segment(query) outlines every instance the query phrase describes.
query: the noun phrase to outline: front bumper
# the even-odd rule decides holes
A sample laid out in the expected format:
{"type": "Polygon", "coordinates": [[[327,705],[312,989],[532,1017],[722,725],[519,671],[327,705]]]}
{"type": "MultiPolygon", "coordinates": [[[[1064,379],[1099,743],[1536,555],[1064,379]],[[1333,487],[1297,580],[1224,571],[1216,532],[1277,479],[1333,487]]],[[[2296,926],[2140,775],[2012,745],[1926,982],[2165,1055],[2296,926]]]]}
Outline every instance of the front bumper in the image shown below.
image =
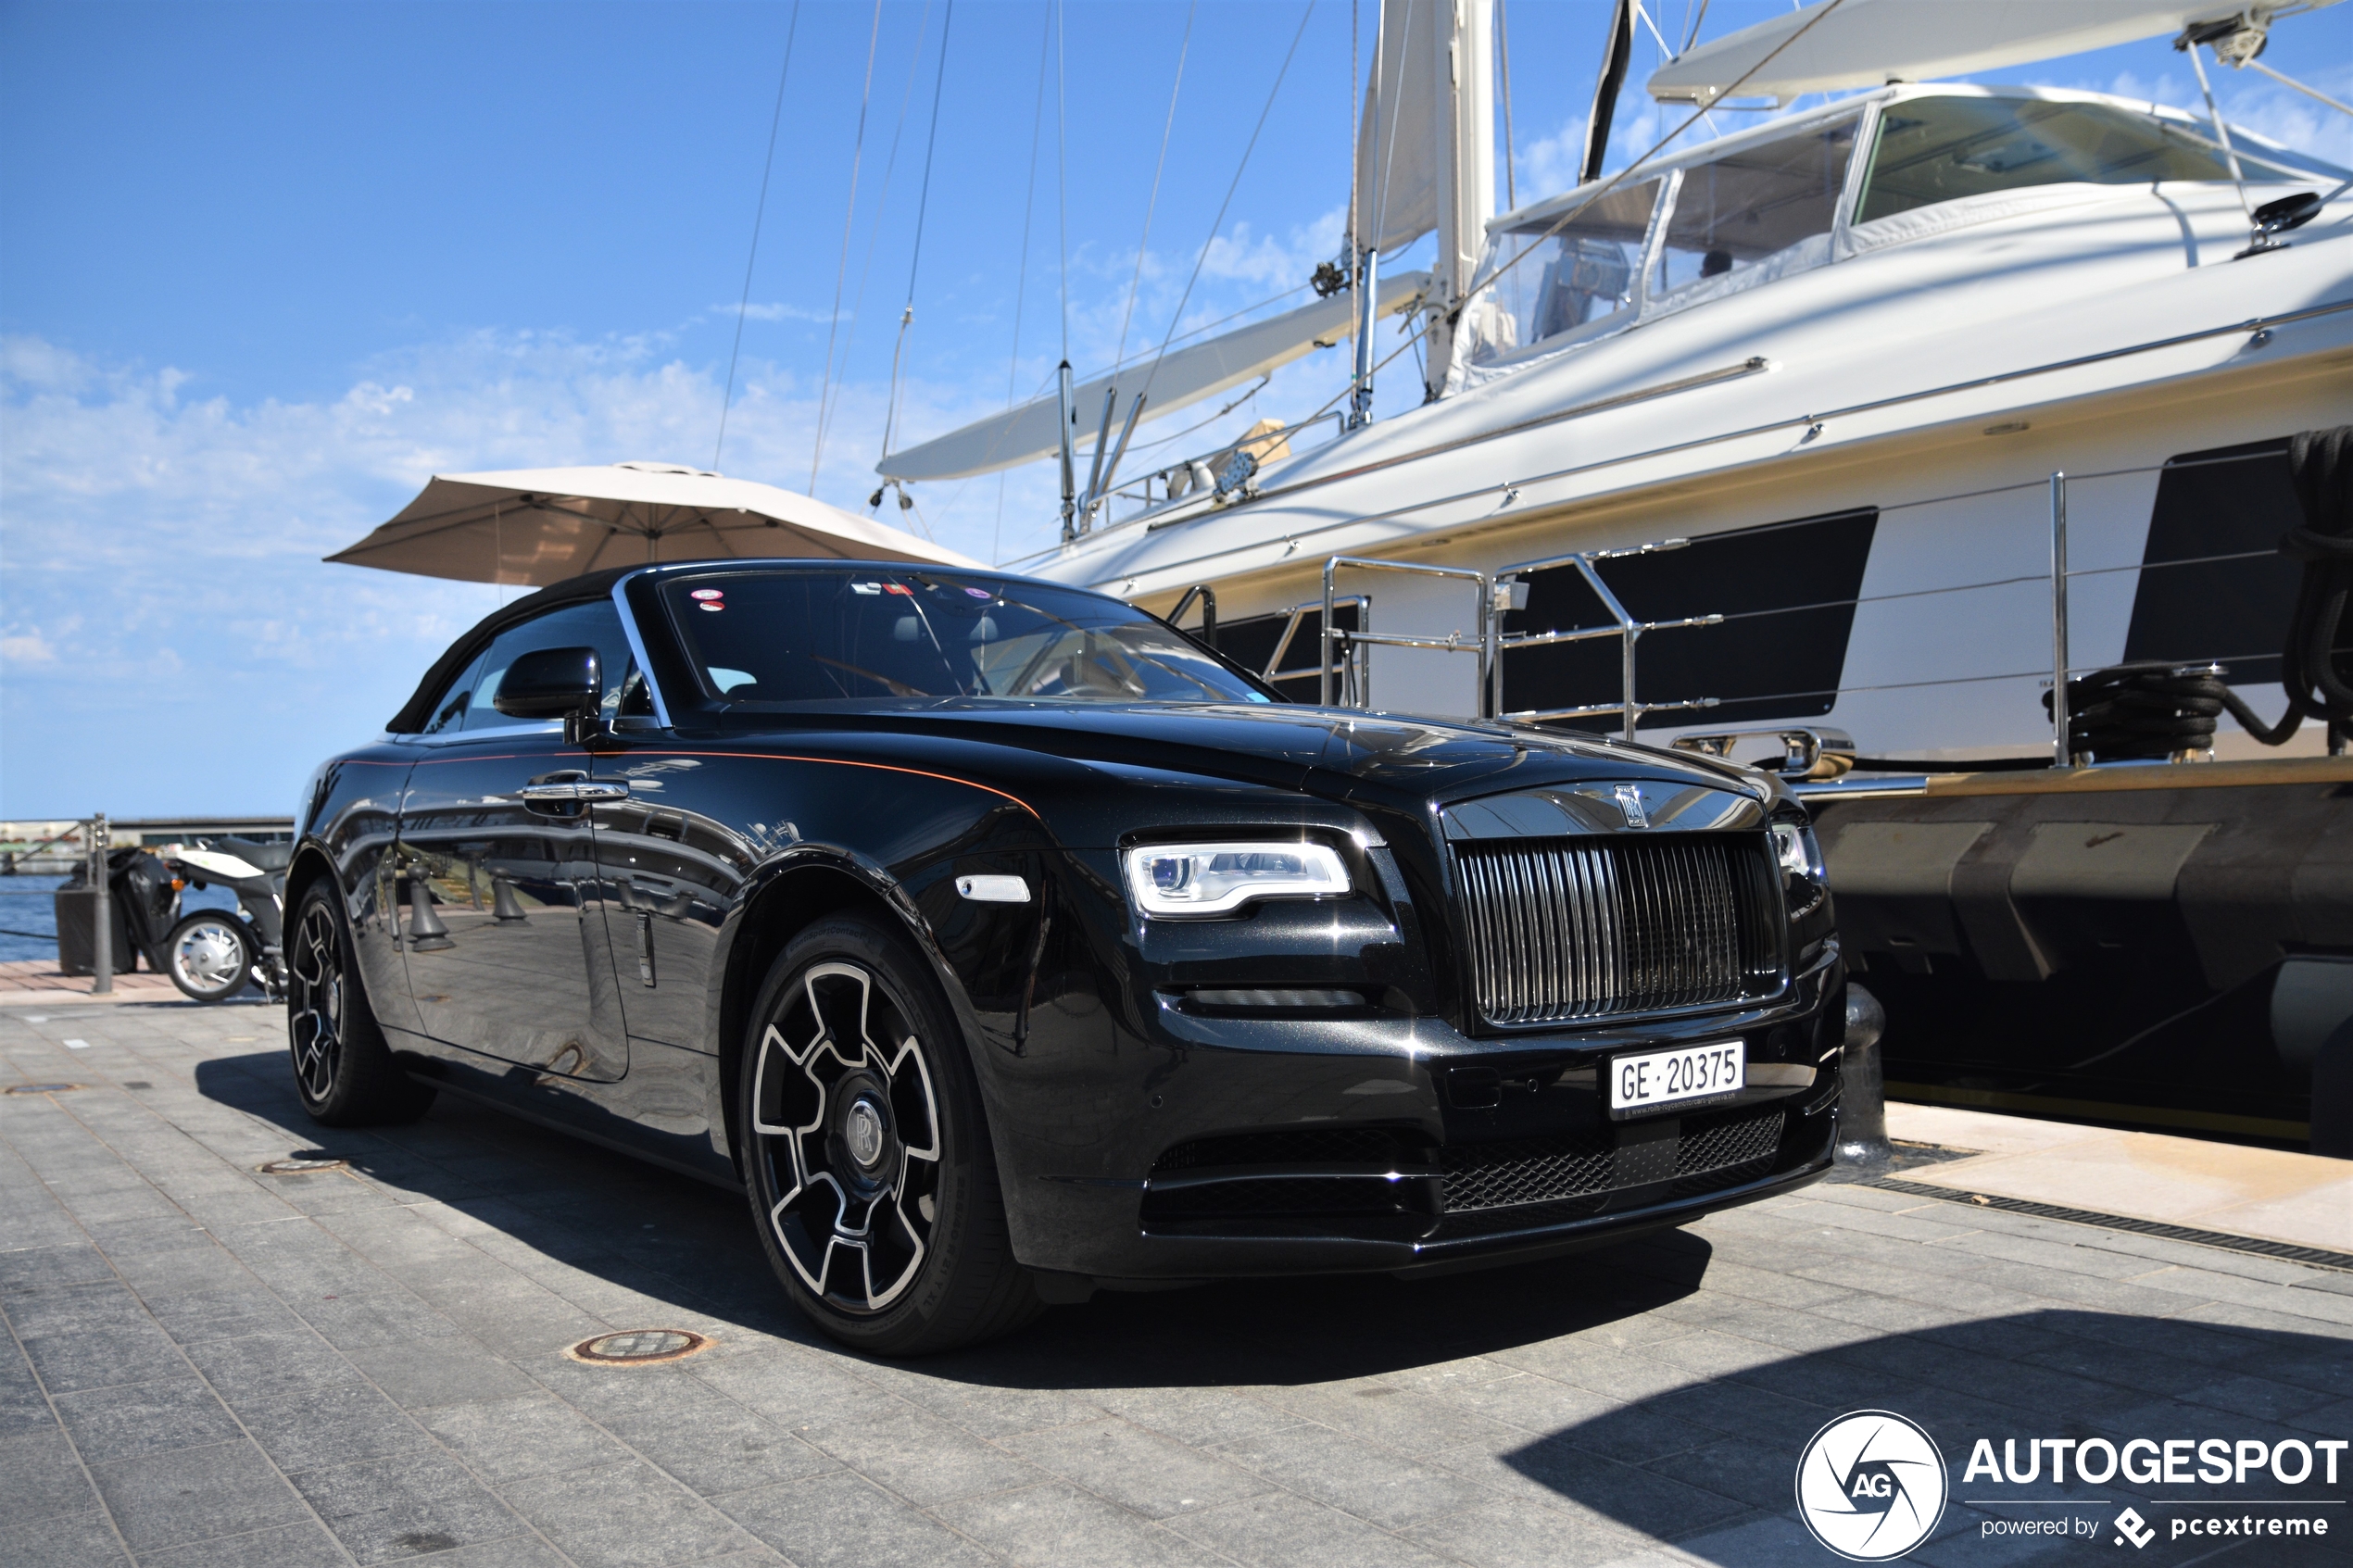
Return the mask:
{"type": "Polygon", "coordinates": [[[1041,1017],[1023,1057],[995,1062],[992,1115],[1016,1254],[1029,1267],[1111,1283],[1354,1272],[1422,1273],[1512,1261],[1582,1248],[1794,1188],[1828,1171],[1836,1136],[1843,978],[1833,947],[1772,1002],[1708,1015],[1502,1039],[1466,1037],[1431,1018],[1282,1021],[1202,1017],[1167,1005],[1129,1026],[1109,1007],[1059,1022],[1041,1017]],[[1614,1124],[1601,1107],[1599,1069],[1616,1052],[1738,1036],[1747,1044],[1753,1084],[1735,1102],[1614,1124]]]}

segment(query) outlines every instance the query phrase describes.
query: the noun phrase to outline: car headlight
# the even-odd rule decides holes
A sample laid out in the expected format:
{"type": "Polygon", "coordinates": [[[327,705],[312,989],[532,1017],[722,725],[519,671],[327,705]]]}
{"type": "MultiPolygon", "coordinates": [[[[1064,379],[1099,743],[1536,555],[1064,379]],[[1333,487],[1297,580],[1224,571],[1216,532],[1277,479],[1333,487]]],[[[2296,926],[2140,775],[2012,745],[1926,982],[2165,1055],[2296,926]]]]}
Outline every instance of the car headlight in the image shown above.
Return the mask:
{"type": "Polygon", "coordinates": [[[1126,850],[1125,863],[1130,897],[1140,910],[1153,916],[1203,916],[1228,912],[1253,899],[1285,897],[1329,897],[1348,894],[1353,886],[1347,867],[1334,848],[1315,842],[1235,842],[1143,846],[1126,850]]]}
{"type": "Polygon", "coordinates": [[[1770,834],[1777,861],[1781,872],[1792,915],[1806,913],[1818,904],[1826,889],[1827,874],[1818,843],[1810,824],[1783,821],[1771,823],[1770,834]]]}

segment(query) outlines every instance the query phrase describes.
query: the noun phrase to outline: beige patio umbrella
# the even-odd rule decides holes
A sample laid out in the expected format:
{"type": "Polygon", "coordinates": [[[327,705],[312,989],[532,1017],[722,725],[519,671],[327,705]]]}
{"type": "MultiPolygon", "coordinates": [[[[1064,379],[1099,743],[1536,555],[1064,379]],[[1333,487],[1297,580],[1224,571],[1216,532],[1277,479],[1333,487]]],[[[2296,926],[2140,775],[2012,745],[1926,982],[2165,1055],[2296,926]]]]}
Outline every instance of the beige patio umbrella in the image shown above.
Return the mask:
{"type": "Polygon", "coordinates": [[[769,485],[670,464],[626,462],[619,464],[436,475],[398,515],[325,560],[457,580],[541,586],[603,568],[700,558],[779,557],[865,559],[975,568],[981,563],[906,532],[769,485]]]}

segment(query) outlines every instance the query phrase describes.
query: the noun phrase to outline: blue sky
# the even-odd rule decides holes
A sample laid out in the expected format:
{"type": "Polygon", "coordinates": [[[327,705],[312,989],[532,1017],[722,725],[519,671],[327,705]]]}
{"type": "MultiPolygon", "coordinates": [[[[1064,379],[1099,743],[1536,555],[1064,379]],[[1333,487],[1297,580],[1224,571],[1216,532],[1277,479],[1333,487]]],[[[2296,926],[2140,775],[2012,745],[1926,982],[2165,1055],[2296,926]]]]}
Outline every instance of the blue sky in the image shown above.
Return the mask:
{"type": "MultiPolygon", "coordinates": [[[[1200,257],[1179,331],[1248,307],[1286,308],[1339,241],[1347,184],[1352,7],[1347,4],[1113,4],[897,0],[790,4],[39,4],[0,3],[0,816],[286,811],[317,758],[374,732],[440,646],[499,600],[499,591],[320,562],[403,506],[432,472],[647,458],[710,465],[786,32],[793,53],[722,470],[798,489],[809,485],[820,391],[837,399],[816,494],[858,508],[871,486],[914,234],[943,24],[950,34],[904,378],[908,439],[937,433],[1039,388],[1067,340],[1081,375],[1159,340],[1200,257]],[[1295,34],[1299,43],[1223,225],[1209,229],[1295,34]],[[845,206],[862,97],[867,120],[846,248],[845,206]],[[1144,228],[1164,124],[1173,125],[1148,239],[1144,228]],[[1057,47],[1067,151],[1057,180],[1057,47]]],[[[1607,11],[1601,0],[1510,6],[1516,183],[1524,201],[1567,185],[1607,11]]],[[[981,558],[1015,556],[1051,539],[1051,482],[1043,470],[917,490],[926,527],[981,558]]],[[[2160,40],[1994,74],[2194,104],[2187,64],[2160,40]]],[[[2341,163],[2353,163],[2353,122],[2246,72],[2217,82],[2233,119],[2341,163]]],[[[2353,6],[2280,23],[2267,64],[2353,97],[2353,6]]],[[[1309,411],[1338,386],[1340,350],[1302,360],[1226,422],[1309,411]]],[[[1643,53],[1615,143],[1623,158],[1660,132],[1638,89],[1656,55],[1643,53]]],[[[1714,0],[1708,37],[1772,14],[1787,0],[1714,0]]],[[[1411,401],[1411,372],[1389,377],[1383,403],[1411,401]]],[[[1368,66],[1373,5],[1354,14],[1368,66]]]]}

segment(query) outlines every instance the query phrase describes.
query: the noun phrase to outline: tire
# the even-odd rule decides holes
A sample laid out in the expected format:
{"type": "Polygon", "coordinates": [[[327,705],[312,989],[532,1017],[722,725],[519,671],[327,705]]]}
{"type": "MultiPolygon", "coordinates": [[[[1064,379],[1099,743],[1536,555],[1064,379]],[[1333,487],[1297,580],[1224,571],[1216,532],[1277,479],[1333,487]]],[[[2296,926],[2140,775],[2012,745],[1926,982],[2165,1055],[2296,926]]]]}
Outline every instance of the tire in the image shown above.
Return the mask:
{"type": "Polygon", "coordinates": [[[434,1101],[435,1089],[409,1077],[396,1063],[360,982],[332,884],[321,879],[305,890],[287,930],[286,959],[290,1059],[297,1089],[307,1114],[324,1126],[353,1126],[408,1123],[422,1115],[434,1101]]]}
{"type": "Polygon", "coordinates": [[[226,1001],[243,992],[249,983],[255,958],[252,939],[243,920],[232,911],[207,909],[186,916],[172,926],[160,947],[161,967],[176,987],[194,1000],[208,1004],[226,1001]]]}
{"type": "Polygon", "coordinates": [[[941,1351],[1013,1333],[1042,1310],[1026,1271],[1014,1260],[978,1085],[962,1035],[934,979],[904,938],[866,919],[836,916],[794,937],[773,965],[751,1015],[740,1065],[738,1141],[754,1225],[772,1267],[799,1309],[830,1336],[865,1353],[902,1357],[941,1351]]]}

